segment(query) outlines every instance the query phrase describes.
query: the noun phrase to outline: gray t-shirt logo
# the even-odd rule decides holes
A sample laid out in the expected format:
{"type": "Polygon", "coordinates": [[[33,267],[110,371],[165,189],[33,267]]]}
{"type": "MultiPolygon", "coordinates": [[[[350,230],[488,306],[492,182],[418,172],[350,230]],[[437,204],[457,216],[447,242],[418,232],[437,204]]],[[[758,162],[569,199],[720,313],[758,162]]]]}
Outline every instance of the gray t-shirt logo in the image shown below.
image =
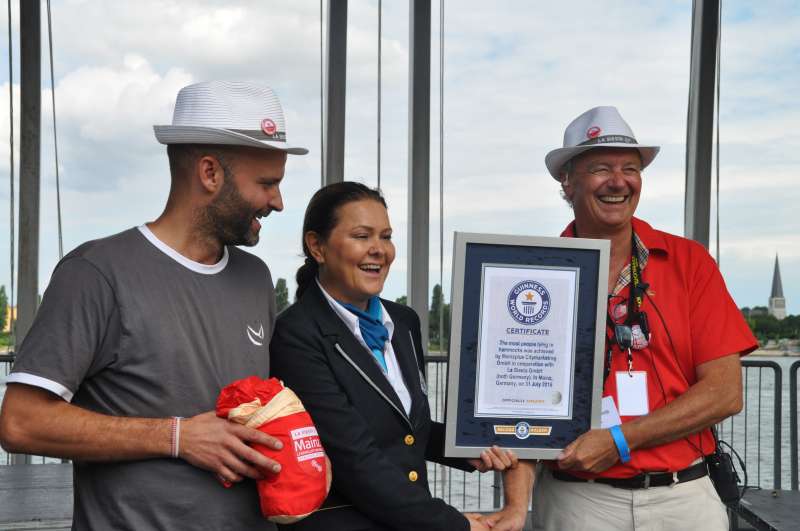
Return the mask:
{"type": "Polygon", "coordinates": [[[247,334],[248,338],[254,345],[259,346],[263,346],[264,336],[264,331],[263,324],[259,322],[258,327],[258,331],[249,325],[247,327],[247,334]]]}

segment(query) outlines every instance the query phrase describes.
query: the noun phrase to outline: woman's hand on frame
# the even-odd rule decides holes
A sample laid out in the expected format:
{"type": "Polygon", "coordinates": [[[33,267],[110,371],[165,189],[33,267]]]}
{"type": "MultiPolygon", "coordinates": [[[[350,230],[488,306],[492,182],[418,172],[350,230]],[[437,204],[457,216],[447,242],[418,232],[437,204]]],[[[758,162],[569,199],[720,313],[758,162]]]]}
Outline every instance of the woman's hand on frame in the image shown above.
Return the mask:
{"type": "Polygon", "coordinates": [[[514,452],[510,450],[505,450],[493,445],[492,447],[481,452],[480,458],[467,460],[474,468],[480,472],[486,472],[490,470],[501,471],[515,468],[518,463],[518,458],[514,452]]]}

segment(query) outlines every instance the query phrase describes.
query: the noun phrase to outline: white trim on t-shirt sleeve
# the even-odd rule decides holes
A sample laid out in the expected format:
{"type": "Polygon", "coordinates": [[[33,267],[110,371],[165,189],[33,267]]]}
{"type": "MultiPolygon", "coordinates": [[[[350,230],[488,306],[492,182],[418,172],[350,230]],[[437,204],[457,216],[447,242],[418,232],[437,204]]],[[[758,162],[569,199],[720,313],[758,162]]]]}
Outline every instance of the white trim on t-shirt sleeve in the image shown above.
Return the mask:
{"type": "Polygon", "coordinates": [[[137,228],[145,237],[148,241],[165,254],[183,266],[197,273],[209,275],[218,273],[224,270],[228,262],[229,256],[228,246],[224,246],[224,250],[222,258],[215,264],[210,265],[196,262],[184,256],[160,240],[147,226],[143,224],[137,228]]]}
{"type": "Polygon", "coordinates": [[[72,400],[74,393],[61,384],[55,381],[39,376],[23,372],[16,372],[9,374],[6,378],[6,383],[19,383],[41,388],[51,392],[59,396],[69,403],[72,400]]]}

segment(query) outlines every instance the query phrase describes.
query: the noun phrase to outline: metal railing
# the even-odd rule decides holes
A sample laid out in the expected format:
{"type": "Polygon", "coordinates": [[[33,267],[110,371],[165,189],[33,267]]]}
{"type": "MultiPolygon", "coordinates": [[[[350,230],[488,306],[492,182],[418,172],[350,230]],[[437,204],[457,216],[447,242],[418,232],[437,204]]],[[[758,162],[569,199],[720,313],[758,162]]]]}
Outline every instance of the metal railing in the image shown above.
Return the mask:
{"type": "MultiPolygon", "coordinates": [[[[430,488],[433,495],[462,511],[490,511],[502,507],[502,482],[500,473],[485,474],[471,473],[428,462],[428,472],[430,488]]],[[[433,421],[443,422],[445,410],[448,366],[447,357],[442,355],[425,356],[429,404],[433,421]]]]}
{"type": "MultiPolygon", "coordinates": [[[[4,377],[8,375],[13,364],[14,358],[14,354],[9,352],[8,354],[0,354],[0,377],[4,377]]],[[[7,465],[11,464],[11,456],[0,449],[0,465],[7,465]]],[[[3,394],[0,394],[0,403],[4,395],[4,387],[3,390],[3,394]]]]}
{"type": "Polygon", "coordinates": [[[747,470],[749,487],[780,489],[782,484],[782,410],[783,382],[781,365],[771,360],[742,360],[743,374],[743,408],[740,413],[723,421],[719,427],[719,436],[733,447],[741,457],[747,470]]]}
{"type": "MultiPolygon", "coordinates": [[[[746,360],[742,361],[744,402],[743,411],[720,424],[720,437],[733,446],[742,458],[747,468],[749,486],[778,489],[787,482],[783,478],[784,441],[789,440],[788,449],[791,463],[789,483],[791,489],[798,490],[798,437],[798,375],[800,360],[793,363],[790,369],[789,386],[789,422],[787,438],[782,432],[786,425],[783,421],[783,382],[781,366],[774,361],[746,360]]],[[[489,511],[502,505],[502,487],[499,474],[467,473],[429,462],[428,468],[431,492],[459,509],[474,511],[489,511]]],[[[428,390],[432,419],[443,422],[444,417],[447,381],[447,357],[426,355],[428,390]]],[[[15,357],[10,353],[0,355],[0,376],[8,375],[15,357]]],[[[54,460],[34,456],[33,463],[50,462],[54,460]]],[[[1,454],[0,465],[9,463],[9,455],[1,454]]]]}

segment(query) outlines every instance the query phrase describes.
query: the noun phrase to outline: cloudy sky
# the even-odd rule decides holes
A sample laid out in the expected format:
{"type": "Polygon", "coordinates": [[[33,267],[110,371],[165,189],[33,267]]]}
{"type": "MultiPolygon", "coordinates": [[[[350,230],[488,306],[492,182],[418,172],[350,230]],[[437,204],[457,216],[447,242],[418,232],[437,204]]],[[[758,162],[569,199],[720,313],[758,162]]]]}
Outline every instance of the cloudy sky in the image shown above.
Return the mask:
{"type": "MultiPolygon", "coordinates": [[[[618,106],[641,141],[661,145],[662,152],[647,171],[638,215],[662,229],[682,235],[691,1],[578,1],[565,3],[514,1],[448,1],[444,7],[444,286],[449,294],[452,231],[555,235],[572,219],[542,161],[547,151],[560,145],[565,124],[591,106],[618,106]]],[[[53,0],[54,66],[65,250],[158,217],[166,198],[169,180],[164,147],[155,141],[151,125],[170,123],[176,92],[187,83],[211,79],[264,80],[273,86],[285,105],[289,141],[311,148],[308,157],[291,157],[283,190],[286,210],[267,219],[260,244],[253,250],[269,264],[275,277],[292,278],[299,260],[302,211],[320,182],[320,24],[318,0],[271,1],[193,0],[114,2],[95,0],[53,0]]],[[[766,305],[775,254],[779,252],[789,313],[800,313],[800,188],[797,183],[800,160],[800,108],[795,95],[800,76],[800,4],[791,0],[723,1],[721,110],[720,263],[730,291],[740,306],[766,305]]],[[[388,199],[399,252],[384,294],[392,299],[406,292],[408,24],[408,2],[401,0],[383,1],[383,67],[381,185],[388,199]]],[[[377,185],[377,0],[349,0],[346,153],[346,178],[377,185]]],[[[58,258],[49,68],[43,63],[43,95],[41,285],[44,289],[58,258]]],[[[431,285],[439,281],[439,3],[433,2],[431,285]]],[[[0,284],[9,284],[8,62],[4,52],[0,74],[0,190],[0,284]]],[[[19,83],[18,3],[13,3],[15,94],[19,83]]]]}

